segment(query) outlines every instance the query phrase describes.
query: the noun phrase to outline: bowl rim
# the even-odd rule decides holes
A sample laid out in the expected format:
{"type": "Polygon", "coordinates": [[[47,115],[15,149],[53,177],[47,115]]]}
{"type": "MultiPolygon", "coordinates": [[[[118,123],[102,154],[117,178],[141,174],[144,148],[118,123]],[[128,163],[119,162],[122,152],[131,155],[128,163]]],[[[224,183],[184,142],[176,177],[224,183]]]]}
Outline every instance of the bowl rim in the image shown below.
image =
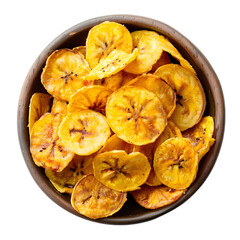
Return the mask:
{"type": "Polygon", "coordinates": [[[17,119],[17,126],[18,138],[23,158],[31,175],[36,183],[47,196],[58,205],[69,212],[84,219],[100,223],[111,224],[134,224],[150,220],[161,216],[176,208],[181,205],[191,197],[203,184],[211,172],[219,154],[223,139],[225,126],[225,106],[222,88],[219,80],[211,65],[201,51],[189,40],[179,32],[163,22],[151,18],[135,15],[119,14],[117,15],[108,15],[92,18],[74,25],[59,35],[51,42],[47,46],[40,54],[34,62],[31,67],[22,86],[18,102],[17,119]],[[198,70],[207,74],[206,78],[211,80],[210,84],[212,92],[214,96],[215,112],[215,117],[218,121],[216,124],[216,130],[218,142],[214,149],[210,149],[211,154],[206,164],[207,171],[203,171],[197,182],[193,183],[194,187],[190,188],[185,195],[172,204],[159,209],[155,211],[149,211],[144,214],[126,217],[97,219],[97,220],[90,219],[77,213],[62,196],[62,195],[50,187],[48,180],[42,178],[40,172],[40,168],[36,167],[31,158],[28,144],[29,139],[26,133],[27,124],[26,123],[27,113],[30,99],[27,96],[29,82],[34,82],[37,67],[45,62],[47,57],[59,46],[71,36],[79,32],[90,28],[104,21],[113,21],[121,23],[140,26],[143,28],[155,30],[160,33],[178,43],[190,54],[195,58],[194,62],[200,69],[198,70]]]}

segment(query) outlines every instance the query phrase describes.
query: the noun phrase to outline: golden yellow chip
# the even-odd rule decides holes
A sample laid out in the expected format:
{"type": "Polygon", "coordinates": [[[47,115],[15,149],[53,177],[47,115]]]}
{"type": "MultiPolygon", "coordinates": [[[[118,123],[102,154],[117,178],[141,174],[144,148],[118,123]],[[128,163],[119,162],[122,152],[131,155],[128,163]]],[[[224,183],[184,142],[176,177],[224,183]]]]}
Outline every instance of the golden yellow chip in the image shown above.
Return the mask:
{"type": "Polygon", "coordinates": [[[58,113],[67,114],[67,108],[68,102],[54,98],[53,101],[52,107],[51,109],[51,113],[58,113]]]}
{"type": "Polygon", "coordinates": [[[154,74],[158,76],[165,81],[176,91],[177,100],[177,105],[173,113],[169,119],[174,122],[180,129],[182,131],[186,130],[186,129],[190,128],[199,122],[204,112],[206,104],[205,94],[201,84],[197,76],[190,71],[184,68],[177,64],[168,64],[160,67],[154,74]]]}
{"type": "Polygon", "coordinates": [[[122,86],[128,85],[128,83],[134,79],[140,75],[138,75],[134,74],[125,72],[124,70],[123,73],[123,77],[122,86]]]}
{"type": "Polygon", "coordinates": [[[170,58],[169,57],[167,52],[163,51],[160,58],[158,60],[153,66],[151,70],[150,69],[150,73],[154,73],[159,67],[163,65],[170,64],[171,62],[170,58]]]}
{"type": "Polygon", "coordinates": [[[41,167],[48,168],[54,171],[60,172],[65,168],[72,159],[74,155],[74,153],[68,149],[66,147],[62,142],[58,136],[59,126],[62,120],[63,116],[64,115],[58,114],[47,113],[41,117],[33,126],[31,133],[30,140],[30,150],[34,161],[36,165],[41,167]]]}
{"type": "Polygon", "coordinates": [[[138,53],[138,49],[136,47],[132,53],[127,53],[123,51],[115,49],[105,58],[101,60],[99,64],[95,66],[85,78],[85,79],[89,81],[99,79],[101,79],[112,76],[122,70],[131,62],[137,57],[138,53]]]}
{"type": "Polygon", "coordinates": [[[151,74],[144,74],[134,79],[127,84],[128,85],[142,87],[154,93],[159,99],[163,105],[163,107],[167,115],[168,119],[172,114],[175,109],[176,105],[176,94],[172,88],[164,81],[159,78],[158,76],[151,74]]]}
{"type": "Polygon", "coordinates": [[[199,123],[192,128],[187,130],[183,132],[183,137],[190,139],[194,148],[198,153],[198,156],[199,162],[203,156],[209,151],[210,147],[214,144],[215,140],[212,136],[213,136],[214,128],[214,121],[212,117],[210,116],[204,116],[199,123]]]}
{"type": "Polygon", "coordinates": [[[93,161],[93,165],[94,175],[98,181],[102,183],[106,186],[114,190],[121,191],[130,191],[138,189],[141,185],[145,183],[148,177],[151,167],[146,156],[139,152],[133,152],[129,154],[122,150],[115,150],[106,152],[96,155],[93,161]]]}
{"type": "Polygon", "coordinates": [[[106,107],[106,115],[109,124],[111,128],[118,136],[118,137],[127,142],[136,145],[144,145],[149,143],[154,142],[164,129],[167,123],[166,118],[166,114],[163,108],[162,104],[158,98],[155,94],[143,88],[132,86],[124,86],[115,91],[109,98],[106,107]]]}
{"type": "Polygon", "coordinates": [[[121,192],[113,190],[105,186],[101,183],[97,181],[93,175],[88,175],[82,178],[75,186],[71,198],[71,203],[74,209],[81,214],[88,217],[92,219],[97,219],[107,217],[112,215],[121,209],[127,199],[127,192],[121,192]]]}
{"type": "Polygon", "coordinates": [[[64,118],[59,128],[59,136],[67,148],[68,148],[75,153],[79,155],[89,155],[99,150],[105,143],[111,133],[106,118],[101,114],[97,112],[90,110],[83,110],[79,112],[70,113],[64,118]]]}
{"type": "Polygon", "coordinates": [[[84,86],[93,84],[91,82],[83,80],[83,76],[87,75],[90,71],[89,65],[82,54],[70,49],[61,49],[53,52],[48,58],[45,66],[42,73],[41,77],[41,81],[47,91],[56,98],[62,100],[69,101],[71,95],[84,86]]]}
{"type": "Polygon", "coordinates": [[[155,152],[153,165],[156,175],[163,184],[171,188],[178,189],[183,189],[188,188],[195,179],[197,173],[198,167],[198,158],[197,153],[192,146],[191,141],[185,138],[170,138],[163,143],[157,148],[155,152]]]}
{"type": "Polygon", "coordinates": [[[182,189],[178,190],[172,189],[166,186],[155,186],[142,185],[141,189],[131,192],[131,194],[137,203],[143,207],[149,209],[155,209],[171,204],[176,201],[184,194],[186,190],[182,189]]]}
{"type": "Polygon", "coordinates": [[[106,103],[108,98],[112,92],[112,91],[102,86],[99,86],[95,85],[93,86],[89,86],[81,88],[81,89],[71,96],[67,109],[69,113],[73,112],[77,112],[83,110],[89,109],[94,111],[99,112],[105,115],[105,111],[106,103]]]}
{"type": "Polygon", "coordinates": [[[160,35],[153,31],[141,30],[139,31],[135,31],[131,33],[133,39],[133,43],[134,47],[139,49],[139,53],[136,59],[125,68],[124,71],[135,74],[142,74],[147,72],[150,71],[153,66],[157,61],[160,57],[163,51],[160,44],[161,40],[160,35]]]}
{"type": "Polygon", "coordinates": [[[77,52],[77,53],[81,53],[85,58],[86,56],[86,46],[79,46],[72,49],[73,50],[77,52]]]}
{"type": "Polygon", "coordinates": [[[93,173],[92,164],[92,162],[90,158],[82,156],[76,155],[75,154],[72,160],[68,165],[68,166],[63,169],[63,171],[59,172],[52,171],[51,169],[46,168],[45,171],[46,176],[48,177],[50,181],[57,190],[61,193],[66,193],[71,194],[75,185],[83,176],[88,175],[93,173]]]}
{"type": "Polygon", "coordinates": [[[30,133],[33,126],[36,121],[43,115],[50,110],[50,103],[51,97],[49,94],[39,93],[34,93],[31,98],[30,101],[29,110],[29,114],[28,121],[29,121],[28,125],[29,129],[29,133],[30,133]]]}
{"type": "Polygon", "coordinates": [[[127,28],[121,24],[114,22],[107,21],[91,28],[88,34],[86,44],[86,58],[91,68],[93,68],[99,64],[100,60],[104,59],[115,49],[123,51],[130,54],[133,49],[133,44],[131,35],[127,28]]]}

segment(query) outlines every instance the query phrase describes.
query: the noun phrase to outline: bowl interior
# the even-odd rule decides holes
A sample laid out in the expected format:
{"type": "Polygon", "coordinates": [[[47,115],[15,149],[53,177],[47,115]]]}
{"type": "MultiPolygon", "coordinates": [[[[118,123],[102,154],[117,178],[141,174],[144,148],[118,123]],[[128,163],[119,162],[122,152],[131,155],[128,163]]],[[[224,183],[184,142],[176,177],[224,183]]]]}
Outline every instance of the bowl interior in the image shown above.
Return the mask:
{"type": "Polygon", "coordinates": [[[33,93],[38,92],[46,92],[40,81],[40,76],[47,58],[54,50],[62,48],[71,48],[85,44],[86,39],[89,29],[95,25],[107,20],[122,23],[130,30],[130,32],[143,29],[156,31],[169,39],[179,51],[190,63],[195,69],[205,91],[207,103],[207,106],[204,115],[211,115],[215,121],[215,131],[214,136],[216,141],[210,150],[201,161],[200,164],[197,177],[188,190],[179,200],[172,204],[155,210],[148,210],[135,203],[134,199],[128,193],[128,200],[120,211],[110,217],[92,221],[111,224],[127,224],[140,222],[149,220],[162,215],[172,210],[184,202],[195,193],[205,180],[211,171],[219,153],[223,137],[225,116],[224,102],[222,90],[218,79],[214,71],[209,63],[202,53],[185,37],[174,29],[164,23],[151,19],[138,16],[124,15],[114,15],[95,18],[76,25],[64,32],[50,43],[42,52],[33,64],[29,72],[23,85],[19,100],[18,111],[18,135],[22,153],[28,168],[32,176],[41,189],[56,203],[68,211],[76,215],[89,220],[91,220],[77,213],[72,207],[67,194],[61,194],[57,192],[45,176],[43,169],[38,167],[33,163],[29,149],[28,118],[29,102],[33,93]]]}

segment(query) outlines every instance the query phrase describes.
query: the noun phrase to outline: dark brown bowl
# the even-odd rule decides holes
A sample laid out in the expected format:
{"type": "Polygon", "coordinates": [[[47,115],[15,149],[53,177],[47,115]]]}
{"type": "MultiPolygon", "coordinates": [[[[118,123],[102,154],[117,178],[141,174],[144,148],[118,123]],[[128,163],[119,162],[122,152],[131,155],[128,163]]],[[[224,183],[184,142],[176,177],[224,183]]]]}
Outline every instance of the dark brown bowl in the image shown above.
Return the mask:
{"type": "Polygon", "coordinates": [[[152,30],[167,37],[190,63],[194,67],[206,93],[207,105],[204,115],[210,115],[214,117],[215,121],[215,131],[214,136],[216,141],[206,156],[201,160],[197,177],[188,190],[179,200],[172,204],[155,210],[147,210],[136,204],[129,193],[128,200],[120,211],[110,217],[93,221],[97,222],[111,224],[131,224],[146,221],[160,216],[174,209],[186,201],[196,192],[206,179],[210,173],[217,159],[221,146],[224,132],[225,116],[225,110],[223,94],[219,81],[213,69],[208,61],[204,56],[187,38],[171,27],[161,22],[148,18],[138,16],[126,15],[112,15],[94,18],[78,24],[67,30],[60,35],[49,44],[42,52],[33,64],[26,78],[21,91],[18,107],[18,118],[17,120],[19,141],[23,156],[30,172],[35,181],[47,196],[64,209],[76,215],[85,219],[89,219],[77,213],[72,207],[70,203],[70,199],[68,195],[58,193],[47,179],[42,168],[37,167],[32,160],[29,148],[28,120],[29,102],[33,93],[38,92],[46,92],[40,81],[40,74],[47,58],[54,50],[61,48],[72,48],[81,45],[85,45],[86,37],[90,28],[106,20],[118,22],[123,24],[131,31],[143,29],[152,30]]]}

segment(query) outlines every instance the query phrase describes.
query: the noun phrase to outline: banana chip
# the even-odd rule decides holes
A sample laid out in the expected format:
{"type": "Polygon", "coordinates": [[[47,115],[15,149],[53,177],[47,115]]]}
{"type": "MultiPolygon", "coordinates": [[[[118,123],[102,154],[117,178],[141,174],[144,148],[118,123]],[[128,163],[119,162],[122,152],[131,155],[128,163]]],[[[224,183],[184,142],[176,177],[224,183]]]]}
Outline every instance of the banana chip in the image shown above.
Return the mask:
{"type": "Polygon", "coordinates": [[[176,201],[184,194],[186,190],[182,189],[178,190],[172,189],[166,186],[155,186],[142,185],[141,189],[131,192],[131,194],[137,203],[143,207],[149,209],[155,209],[171,204],[176,201]]]}
{"type": "Polygon", "coordinates": [[[63,116],[60,114],[47,113],[41,117],[33,126],[31,133],[30,140],[30,150],[34,161],[36,165],[41,167],[48,168],[54,171],[60,172],[65,168],[72,159],[74,155],[74,153],[67,149],[63,143],[59,138],[58,134],[59,126],[62,120],[63,116]]]}
{"type": "Polygon", "coordinates": [[[105,59],[114,49],[120,50],[130,54],[133,49],[133,44],[131,35],[127,28],[121,24],[113,22],[106,21],[94,27],[89,31],[86,43],[86,58],[91,68],[93,68],[98,65],[101,59],[105,59]]]}
{"type": "Polygon", "coordinates": [[[93,175],[89,175],[84,177],[75,185],[71,198],[71,203],[74,209],[81,214],[88,217],[92,219],[97,219],[107,217],[112,215],[121,209],[127,199],[127,192],[121,192],[113,190],[105,186],[101,183],[97,181],[93,175]]]}
{"type": "Polygon", "coordinates": [[[72,50],[78,53],[81,53],[86,59],[86,46],[79,46],[72,49],[72,50]]]}
{"type": "Polygon", "coordinates": [[[164,81],[159,78],[158,76],[150,74],[144,74],[134,79],[127,84],[128,85],[142,87],[154,93],[159,99],[163,105],[163,107],[167,115],[168,119],[172,114],[175,109],[176,105],[176,94],[172,88],[164,81]]]}
{"type": "Polygon", "coordinates": [[[197,153],[192,146],[191,141],[185,138],[170,138],[163,143],[157,148],[155,152],[153,165],[156,175],[163,184],[171,188],[178,189],[183,189],[188,188],[195,179],[197,173],[198,167],[198,158],[197,153]]]}
{"type": "Polygon", "coordinates": [[[177,105],[173,113],[169,119],[174,122],[180,129],[182,131],[186,130],[186,129],[190,128],[199,122],[204,112],[206,104],[205,94],[201,84],[198,78],[190,71],[176,64],[167,64],[169,65],[164,65],[157,69],[157,70],[154,74],[158,76],[165,81],[176,91],[177,100],[177,105]]]}
{"type": "Polygon", "coordinates": [[[132,53],[127,53],[123,51],[119,50],[116,49],[111,52],[105,59],[101,60],[99,64],[93,68],[90,72],[85,78],[88,81],[99,79],[103,79],[104,78],[109,77],[121,71],[122,70],[131,62],[137,57],[138,53],[138,49],[136,47],[132,53]]]}
{"type": "Polygon", "coordinates": [[[59,128],[59,137],[68,148],[75,153],[79,155],[89,155],[99,150],[105,143],[111,133],[105,117],[101,114],[97,112],[90,110],[83,110],[79,112],[70,113],[64,118],[59,128]]]}
{"type": "Polygon", "coordinates": [[[71,194],[75,185],[80,179],[86,175],[92,174],[93,172],[92,166],[92,162],[90,158],[77,155],[74,155],[73,159],[72,160],[68,165],[67,167],[62,170],[64,171],[58,172],[53,171],[50,169],[46,168],[45,171],[46,176],[48,177],[50,181],[57,190],[61,193],[66,193],[71,194]]]}
{"type": "Polygon", "coordinates": [[[93,161],[93,165],[94,175],[98,181],[102,183],[106,186],[114,190],[121,191],[130,191],[138,189],[140,185],[146,182],[150,171],[151,167],[146,156],[139,152],[135,152],[128,154],[122,150],[116,150],[112,151],[106,152],[96,155],[93,161]]]}
{"type": "Polygon", "coordinates": [[[46,90],[52,95],[57,98],[61,100],[69,101],[71,95],[82,87],[86,85],[90,85],[93,83],[88,81],[83,80],[83,77],[87,75],[90,71],[89,65],[82,54],[76,51],[68,49],[62,49],[54,51],[47,59],[46,65],[43,70],[41,77],[41,81],[46,90]]]}
{"type": "Polygon", "coordinates": [[[128,85],[128,83],[134,79],[140,75],[138,75],[134,74],[125,72],[124,70],[123,73],[123,77],[122,86],[128,85]]]}
{"type": "Polygon", "coordinates": [[[183,133],[183,137],[190,139],[194,148],[198,153],[198,156],[199,162],[203,156],[209,151],[210,147],[214,144],[215,140],[212,136],[213,136],[214,128],[214,121],[212,117],[210,116],[204,116],[199,123],[192,128],[187,130],[184,132],[183,133]]]}
{"type": "Polygon", "coordinates": [[[153,66],[149,73],[154,73],[159,67],[163,65],[170,64],[171,62],[170,58],[169,57],[167,52],[163,51],[161,55],[161,56],[153,66]]]}
{"type": "Polygon", "coordinates": [[[29,123],[28,125],[29,129],[29,133],[30,133],[33,126],[36,121],[43,115],[50,110],[50,103],[51,97],[49,94],[39,93],[34,93],[31,98],[30,100],[29,111],[29,115],[28,119],[29,123]]]}
{"type": "Polygon", "coordinates": [[[113,93],[109,98],[106,107],[106,115],[109,124],[111,128],[118,136],[118,137],[127,142],[136,145],[144,145],[149,143],[154,142],[164,129],[167,123],[166,118],[166,114],[160,101],[157,96],[153,93],[143,88],[132,86],[124,86],[113,93]]]}
{"type": "Polygon", "coordinates": [[[139,53],[136,59],[125,68],[124,71],[135,74],[142,74],[147,72],[150,71],[153,66],[157,61],[160,57],[163,51],[160,44],[161,40],[160,35],[153,31],[141,30],[139,31],[135,31],[131,33],[133,39],[133,43],[134,47],[139,49],[139,53]]]}
{"type": "Polygon", "coordinates": [[[73,112],[77,112],[83,110],[89,109],[94,111],[99,112],[105,115],[105,111],[106,103],[108,98],[112,92],[112,91],[102,86],[98,86],[94,85],[95,86],[89,86],[81,88],[81,89],[71,96],[69,104],[67,109],[69,113],[73,112]]]}
{"type": "Polygon", "coordinates": [[[51,113],[58,113],[67,114],[67,108],[68,102],[54,98],[53,101],[52,107],[51,109],[51,113]]]}

